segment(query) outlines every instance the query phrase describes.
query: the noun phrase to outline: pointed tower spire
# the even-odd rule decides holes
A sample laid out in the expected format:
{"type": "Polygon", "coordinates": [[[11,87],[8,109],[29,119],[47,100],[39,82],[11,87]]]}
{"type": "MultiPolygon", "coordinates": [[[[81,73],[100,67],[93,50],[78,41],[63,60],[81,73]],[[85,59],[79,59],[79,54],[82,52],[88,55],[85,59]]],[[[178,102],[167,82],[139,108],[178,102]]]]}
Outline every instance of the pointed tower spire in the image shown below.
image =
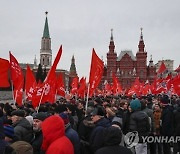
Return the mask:
{"type": "Polygon", "coordinates": [[[48,12],[46,10],[45,15],[46,13],[46,18],[44,28],[43,37],[46,38],[50,38],[49,32],[48,21],[47,16],[48,12]]]}
{"type": "Polygon", "coordinates": [[[51,43],[51,39],[49,34],[49,30],[47,16],[48,12],[47,11],[45,12],[46,16],[45,23],[44,27],[43,36],[41,40],[40,58],[40,63],[43,69],[44,68],[50,68],[52,64],[52,56],[51,43]]]}
{"type": "Polygon", "coordinates": [[[111,29],[111,34],[109,48],[109,53],[114,53],[115,45],[114,46],[113,33],[113,29],[111,29]]]}
{"type": "Polygon", "coordinates": [[[111,36],[110,41],[113,41],[113,29],[111,29],[111,36]]]}
{"type": "Polygon", "coordinates": [[[70,72],[70,76],[73,77],[77,76],[76,68],[74,55],[73,54],[71,61],[70,72]]]}
{"type": "Polygon", "coordinates": [[[143,33],[142,32],[143,28],[140,29],[141,31],[140,39],[138,47],[139,48],[139,52],[145,52],[144,49],[145,47],[143,37],[143,33]]]}

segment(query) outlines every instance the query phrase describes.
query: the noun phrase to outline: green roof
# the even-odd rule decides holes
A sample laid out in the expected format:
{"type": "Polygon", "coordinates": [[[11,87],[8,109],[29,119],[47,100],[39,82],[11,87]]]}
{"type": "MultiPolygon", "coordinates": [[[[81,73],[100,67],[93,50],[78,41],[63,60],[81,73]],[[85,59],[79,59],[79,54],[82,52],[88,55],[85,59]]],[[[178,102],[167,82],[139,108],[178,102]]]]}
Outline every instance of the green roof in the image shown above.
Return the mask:
{"type": "Polygon", "coordinates": [[[43,36],[45,38],[50,38],[49,32],[48,23],[47,17],[46,17],[44,29],[43,36]]]}

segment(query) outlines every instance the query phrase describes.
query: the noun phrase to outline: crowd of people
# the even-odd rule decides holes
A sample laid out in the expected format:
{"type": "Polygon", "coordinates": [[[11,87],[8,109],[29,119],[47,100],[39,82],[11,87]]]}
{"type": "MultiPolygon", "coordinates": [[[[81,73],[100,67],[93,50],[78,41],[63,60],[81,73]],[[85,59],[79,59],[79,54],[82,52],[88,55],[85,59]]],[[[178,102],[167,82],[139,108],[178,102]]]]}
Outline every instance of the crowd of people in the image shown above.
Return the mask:
{"type": "Polygon", "coordinates": [[[180,142],[165,143],[153,142],[150,143],[144,142],[143,137],[150,136],[160,136],[171,137],[180,136],[180,98],[174,95],[170,97],[166,95],[151,95],[139,97],[133,95],[132,97],[120,96],[109,96],[105,97],[101,96],[94,97],[88,100],[88,107],[85,109],[86,101],[80,99],[74,98],[67,100],[63,98],[58,99],[55,103],[49,103],[41,104],[38,110],[33,109],[31,102],[25,102],[23,106],[19,106],[10,103],[0,104],[0,153],[4,154],[81,154],[129,154],[177,154],[180,150],[180,142]],[[139,142],[130,148],[124,136],[130,132],[138,132],[139,142]]]}

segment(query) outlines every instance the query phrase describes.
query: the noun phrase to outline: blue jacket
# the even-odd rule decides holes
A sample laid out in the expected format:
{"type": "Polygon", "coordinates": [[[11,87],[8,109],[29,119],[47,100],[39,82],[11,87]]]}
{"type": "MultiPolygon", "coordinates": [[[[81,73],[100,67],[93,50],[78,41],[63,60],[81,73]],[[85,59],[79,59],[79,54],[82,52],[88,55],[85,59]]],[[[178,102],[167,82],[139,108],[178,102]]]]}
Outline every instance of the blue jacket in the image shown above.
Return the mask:
{"type": "Polygon", "coordinates": [[[70,123],[66,125],[69,125],[67,126],[66,126],[66,130],[65,131],[66,137],[70,140],[73,145],[74,149],[74,154],[80,154],[80,140],[78,134],[75,130],[71,128],[70,123]]]}

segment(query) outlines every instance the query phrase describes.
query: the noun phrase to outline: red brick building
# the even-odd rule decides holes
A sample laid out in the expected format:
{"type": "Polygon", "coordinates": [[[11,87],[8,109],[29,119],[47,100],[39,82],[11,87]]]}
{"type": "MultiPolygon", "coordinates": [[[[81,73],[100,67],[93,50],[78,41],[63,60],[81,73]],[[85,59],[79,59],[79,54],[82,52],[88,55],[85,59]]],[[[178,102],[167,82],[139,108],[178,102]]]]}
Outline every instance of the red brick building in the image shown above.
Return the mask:
{"type": "Polygon", "coordinates": [[[112,72],[115,73],[119,80],[123,88],[123,89],[127,89],[131,87],[132,84],[138,76],[141,82],[146,82],[144,81],[149,80],[149,82],[152,82],[156,74],[156,68],[153,63],[152,56],[151,59],[148,65],[147,64],[147,53],[145,50],[145,44],[143,39],[142,28],[141,29],[141,33],[139,42],[138,46],[138,50],[136,54],[136,56],[134,56],[132,51],[128,50],[121,51],[118,57],[117,54],[115,51],[115,45],[112,32],[111,30],[111,34],[109,46],[109,50],[107,54],[107,63],[105,67],[104,72],[102,79],[101,86],[107,79],[108,83],[112,83],[112,72]]]}

